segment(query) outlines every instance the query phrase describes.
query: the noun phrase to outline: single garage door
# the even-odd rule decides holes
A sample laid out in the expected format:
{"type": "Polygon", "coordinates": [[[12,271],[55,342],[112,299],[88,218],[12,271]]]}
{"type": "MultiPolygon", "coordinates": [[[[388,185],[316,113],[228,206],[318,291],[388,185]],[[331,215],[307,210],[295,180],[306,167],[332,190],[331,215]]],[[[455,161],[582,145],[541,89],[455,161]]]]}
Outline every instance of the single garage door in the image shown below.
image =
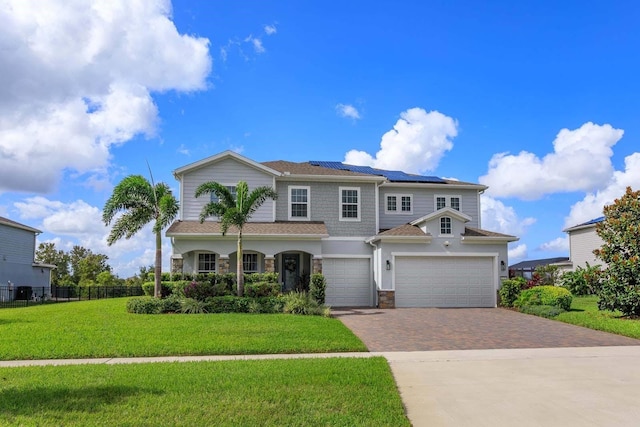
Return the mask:
{"type": "Polygon", "coordinates": [[[435,257],[421,256],[419,257],[396,257],[395,262],[395,297],[396,307],[495,307],[495,277],[492,257],[435,257]]]}
{"type": "Polygon", "coordinates": [[[370,275],[370,259],[366,258],[349,259],[333,258],[324,258],[322,270],[327,283],[326,292],[326,304],[334,307],[355,306],[364,306],[368,307],[372,305],[371,301],[372,289],[370,275]]]}

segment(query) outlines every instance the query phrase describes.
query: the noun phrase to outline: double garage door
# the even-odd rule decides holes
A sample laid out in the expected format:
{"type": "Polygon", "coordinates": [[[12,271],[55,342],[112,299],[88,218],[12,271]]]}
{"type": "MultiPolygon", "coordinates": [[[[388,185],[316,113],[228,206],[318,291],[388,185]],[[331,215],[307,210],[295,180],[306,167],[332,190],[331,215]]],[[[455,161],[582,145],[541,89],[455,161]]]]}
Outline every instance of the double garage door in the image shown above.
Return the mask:
{"type": "Polygon", "coordinates": [[[368,307],[372,306],[372,300],[371,267],[369,258],[323,258],[323,268],[322,268],[327,284],[325,301],[327,305],[334,307],[356,306],[363,307],[368,307]]]}
{"type": "Polygon", "coordinates": [[[494,270],[494,257],[429,257],[425,256],[405,257],[395,257],[395,299],[396,307],[494,307],[496,298],[495,283],[497,279],[494,270]]]}

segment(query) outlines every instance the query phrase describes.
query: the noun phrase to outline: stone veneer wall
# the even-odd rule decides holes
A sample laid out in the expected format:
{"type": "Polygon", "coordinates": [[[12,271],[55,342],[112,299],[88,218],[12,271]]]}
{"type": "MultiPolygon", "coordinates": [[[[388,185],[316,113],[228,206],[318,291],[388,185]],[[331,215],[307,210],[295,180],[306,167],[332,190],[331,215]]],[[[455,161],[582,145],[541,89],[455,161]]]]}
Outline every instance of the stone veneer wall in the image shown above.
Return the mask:
{"type": "Polygon", "coordinates": [[[229,258],[224,258],[220,257],[218,261],[218,273],[220,274],[224,274],[229,273],[230,265],[229,258]]]}
{"type": "Polygon", "coordinates": [[[378,290],[378,308],[383,309],[395,309],[395,290],[378,290]]]}
{"type": "Polygon", "coordinates": [[[313,261],[313,274],[319,273],[322,274],[322,259],[318,258],[314,258],[313,261]]]}
{"type": "Polygon", "coordinates": [[[265,263],[265,272],[275,272],[275,258],[271,257],[265,257],[264,261],[265,263]]]}
{"type": "Polygon", "coordinates": [[[182,273],[183,271],[183,259],[181,258],[172,258],[171,261],[171,272],[174,273],[182,273]]]}

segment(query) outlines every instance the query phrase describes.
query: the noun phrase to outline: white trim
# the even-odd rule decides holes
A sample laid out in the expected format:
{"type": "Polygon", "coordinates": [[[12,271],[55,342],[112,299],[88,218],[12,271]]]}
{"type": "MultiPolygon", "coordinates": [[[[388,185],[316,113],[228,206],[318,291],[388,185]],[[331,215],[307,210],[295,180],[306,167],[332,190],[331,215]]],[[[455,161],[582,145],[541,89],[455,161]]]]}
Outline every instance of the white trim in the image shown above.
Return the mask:
{"type": "Polygon", "coordinates": [[[280,172],[265,166],[257,162],[230,150],[225,151],[190,164],[184,166],[174,170],[173,173],[174,177],[185,174],[185,173],[222,160],[228,158],[232,158],[253,168],[265,172],[274,176],[282,176],[280,172]]]}
{"type": "MultiPolygon", "coordinates": [[[[311,195],[310,186],[289,185],[287,188],[288,210],[288,219],[291,221],[309,221],[311,216],[311,208],[310,204],[311,200],[311,195]],[[306,190],[306,199],[307,215],[304,217],[292,217],[292,198],[291,191],[293,190],[306,190]]],[[[296,204],[302,204],[301,202],[296,204]]]]}
{"type": "Polygon", "coordinates": [[[325,182],[336,182],[343,183],[351,181],[358,182],[380,183],[385,181],[385,178],[372,175],[368,176],[335,175],[321,175],[299,174],[292,174],[290,175],[282,175],[278,178],[279,180],[294,181],[302,181],[325,182]]]}
{"type": "MultiPolygon", "coordinates": [[[[338,215],[339,221],[348,222],[360,222],[362,217],[361,206],[361,196],[362,192],[360,187],[350,187],[340,186],[338,194],[339,199],[338,204],[338,215]],[[342,200],[342,195],[343,191],[353,191],[354,189],[357,193],[357,202],[356,206],[357,212],[357,217],[353,218],[344,218],[342,215],[342,209],[344,204],[342,200]]],[[[347,205],[354,205],[351,203],[347,203],[347,205]]]]}
{"type": "Polygon", "coordinates": [[[518,241],[520,238],[513,236],[509,237],[495,236],[461,236],[461,243],[486,244],[506,243],[511,242],[518,241]]]}
{"type": "Polygon", "coordinates": [[[323,238],[322,240],[329,241],[360,241],[365,242],[367,238],[368,237],[349,237],[345,236],[345,237],[334,236],[330,236],[330,237],[323,238]]]}
{"type": "Polygon", "coordinates": [[[414,207],[413,198],[414,200],[413,194],[409,193],[386,193],[383,195],[384,201],[384,210],[385,214],[392,215],[413,215],[413,205],[414,207]],[[392,211],[388,209],[388,197],[396,197],[396,210],[392,211]],[[402,210],[402,198],[409,197],[410,205],[410,210],[406,211],[402,210]]]}
{"type": "Polygon", "coordinates": [[[454,190],[463,189],[467,189],[472,190],[483,191],[489,188],[489,187],[480,184],[464,183],[458,184],[450,181],[445,183],[424,183],[396,182],[385,182],[381,185],[384,187],[415,188],[425,188],[436,189],[442,191],[445,186],[447,190],[450,189],[454,190]]]}
{"type": "Polygon", "coordinates": [[[204,273],[208,273],[212,272],[217,273],[218,270],[217,266],[220,255],[213,251],[199,250],[201,251],[194,251],[195,254],[194,259],[194,270],[197,274],[204,273]],[[202,255],[214,255],[213,265],[214,263],[214,269],[212,270],[201,271],[199,268],[199,256],[202,255]]]}
{"type": "Polygon", "coordinates": [[[319,259],[334,258],[355,259],[372,259],[372,255],[356,254],[323,254],[319,259]]]}
{"type": "Polygon", "coordinates": [[[453,231],[453,222],[451,217],[447,216],[443,216],[439,218],[439,237],[452,237],[454,236],[453,231]],[[448,233],[443,233],[443,220],[448,220],[448,227],[450,232],[448,233]]]}
{"type": "Polygon", "coordinates": [[[442,216],[449,216],[457,219],[464,222],[469,222],[472,218],[465,214],[460,211],[447,207],[446,207],[436,211],[410,222],[411,225],[418,225],[420,224],[442,216]]]}

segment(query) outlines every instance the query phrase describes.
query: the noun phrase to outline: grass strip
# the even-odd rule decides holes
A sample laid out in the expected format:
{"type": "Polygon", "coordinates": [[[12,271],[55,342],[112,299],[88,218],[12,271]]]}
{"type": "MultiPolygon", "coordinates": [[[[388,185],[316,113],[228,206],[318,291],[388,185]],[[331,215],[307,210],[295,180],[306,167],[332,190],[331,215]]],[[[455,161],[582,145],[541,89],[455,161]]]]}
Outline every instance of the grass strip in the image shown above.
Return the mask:
{"type": "Polygon", "coordinates": [[[280,314],[200,314],[192,315],[180,314],[146,315],[126,313],[126,298],[52,304],[0,310],[0,360],[126,357],[186,355],[268,354],[366,351],[364,344],[337,319],[314,316],[300,316],[280,314]]]}
{"type": "Polygon", "coordinates": [[[602,311],[598,310],[597,304],[598,296],[583,296],[581,297],[573,297],[572,305],[570,311],[559,314],[554,319],[568,323],[602,331],[613,333],[633,338],[640,339],[640,321],[637,319],[632,319],[622,316],[620,312],[602,311]]]}
{"type": "Polygon", "coordinates": [[[384,358],[334,358],[329,359],[252,360],[248,361],[134,364],[130,365],[89,365],[0,368],[0,425],[77,426],[155,426],[159,425],[188,426],[200,425],[323,426],[409,426],[388,364],[384,358]]]}

